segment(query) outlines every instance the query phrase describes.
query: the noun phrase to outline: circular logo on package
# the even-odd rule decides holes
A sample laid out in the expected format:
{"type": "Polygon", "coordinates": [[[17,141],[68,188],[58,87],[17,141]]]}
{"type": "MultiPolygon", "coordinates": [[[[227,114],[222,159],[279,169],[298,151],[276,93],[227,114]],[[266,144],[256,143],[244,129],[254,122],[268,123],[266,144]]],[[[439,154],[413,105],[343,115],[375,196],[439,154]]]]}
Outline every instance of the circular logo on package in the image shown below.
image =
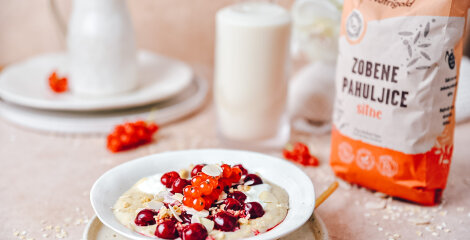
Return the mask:
{"type": "Polygon", "coordinates": [[[398,173],[398,168],[399,168],[398,164],[391,156],[387,155],[383,155],[379,157],[378,168],[379,172],[383,175],[388,177],[392,177],[398,173]]]}
{"type": "Polygon", "coordinates": [[[346,32],[349,39],[354,41],[358,39],[361,35],[364,27],[364,22],[362,14],[357,10],[353,10],[347,18],[346,23],[346,32]]]}
{"type": "Polygon", "coordinates": [[[347,142],[343,142],[339,144],[338,149],[338,154],[340,161],[344,162],[345,163],[351,163],[354,159],[354,154],[352,146],[348,143],[347,142]]]}
{"type": "Polygon", "coordinates": [[[374,157],[370,151],[366,149],[359,149],[357,152],[356,159],[356,163],[358,166],[360,168],[364,170],[371,170],[374,166],[375,162],[373,161],[375,160],[374,157]]]}

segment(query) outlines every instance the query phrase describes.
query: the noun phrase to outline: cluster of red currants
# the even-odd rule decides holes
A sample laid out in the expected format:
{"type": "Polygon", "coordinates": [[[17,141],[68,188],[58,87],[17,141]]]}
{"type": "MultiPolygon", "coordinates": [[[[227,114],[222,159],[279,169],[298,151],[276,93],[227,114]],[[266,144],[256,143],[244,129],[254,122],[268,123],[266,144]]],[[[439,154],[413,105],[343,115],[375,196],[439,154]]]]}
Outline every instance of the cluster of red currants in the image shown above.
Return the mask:
{"type": "Polygon", "coordinates": [[[191,185],[185,186],[183,190],[183,204],[186,206],[191,207],[198,211],[205,209],[209,209],[214,202],[218,200],[219,196],[224,190],[226,187],[230,187],[234,183],[239,182],[243,173],[242,169],[238,166],[234,166],[232,167],[226,164],[221,165],[222,173],[218,176],[210,176],[201,171],[204,165],[196,165],[191,172],[191,185]]]}
{"type": "Polygon", "coordinates": [[[157,132],[159,128],[157,124],[153,123],[147,123],[143,121],[138,121],[121,124],[116,126],[113,132],[107,136],[107,148],[113,152],[117,152],[135,148],[141,145],[146,144],[152,141],[153,135],[157,132]]]}
{"type": "Polygon", "coordinates": [[[67,91],[68,87],[68,79],[65,77],[59,77],[55,71],[53,72],[52,72],[48,79],[49,86],[53,92],[60,93],[67,91]]]}
{"type": "Polygon", "coordinates": [[[297,162],[305,166],[317,166],[319,165],[319,161],[316,157],[311,155],[308,146],[300,142],[296,142],[293,146],[290,146],[290,148],[285,148],[283,151],[283,156],[287,159],[297,162]]]}

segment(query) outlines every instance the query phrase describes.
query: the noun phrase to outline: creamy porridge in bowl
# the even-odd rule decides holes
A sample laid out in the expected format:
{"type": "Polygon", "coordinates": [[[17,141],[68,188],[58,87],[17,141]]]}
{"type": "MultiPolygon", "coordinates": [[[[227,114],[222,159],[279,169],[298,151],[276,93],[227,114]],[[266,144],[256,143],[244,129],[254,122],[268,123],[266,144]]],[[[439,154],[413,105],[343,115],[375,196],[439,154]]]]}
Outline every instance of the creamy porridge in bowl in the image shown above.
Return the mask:
{"type": "Polygon", "coordinates": [[[228,239],[271,239],[280,237],[300,227],[312,214],[314,203],[314,195],[312,183],[302,171],[293,165],[283,160],[265,155],[250,152],[221,150],[191,150],[158,154],[133,161],[119,166],[105,173],[94,185],[91,192],[91,201],[97,215],[104,224],[121,234],[133,239],[175,239],[192,240],[205,239],[209,240],[228,239]],[[137,175],[135,171],[143,171],[137,175]]]}

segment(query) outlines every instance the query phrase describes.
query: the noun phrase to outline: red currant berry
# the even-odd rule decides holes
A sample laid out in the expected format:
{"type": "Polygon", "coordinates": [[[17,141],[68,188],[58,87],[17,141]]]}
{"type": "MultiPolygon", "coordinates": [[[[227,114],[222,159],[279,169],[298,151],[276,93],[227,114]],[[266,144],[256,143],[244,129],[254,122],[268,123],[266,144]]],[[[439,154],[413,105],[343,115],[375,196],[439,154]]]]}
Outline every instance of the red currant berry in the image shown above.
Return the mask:
{"type": "Polygon", "coordinates": [[[242,172],[242,175],[247,175],[248,173],[248,171],[244,168],[242,164],[236,164],[238,165],[234,165],[234,167],[238,167],[242,172]]]}

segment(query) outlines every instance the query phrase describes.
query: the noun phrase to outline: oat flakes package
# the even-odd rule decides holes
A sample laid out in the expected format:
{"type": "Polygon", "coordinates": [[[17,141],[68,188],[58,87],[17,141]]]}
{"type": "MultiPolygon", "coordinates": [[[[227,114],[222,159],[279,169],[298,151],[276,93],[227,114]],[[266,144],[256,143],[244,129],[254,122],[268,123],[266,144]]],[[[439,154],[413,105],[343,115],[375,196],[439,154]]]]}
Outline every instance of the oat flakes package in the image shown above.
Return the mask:
{"type": "Polygon", "coordinates": [[[470,0],[345,0],[343,12],[336,80],[336,97],[334,115],[334,127],[332,131],[331,166],[338,176],[348,181],[397,197],[426,205],[432,205],[438,203],[446,184],[453,148],[454,114],[454,105],[460,61],[462,55],[463,39],[470,0]]]}

